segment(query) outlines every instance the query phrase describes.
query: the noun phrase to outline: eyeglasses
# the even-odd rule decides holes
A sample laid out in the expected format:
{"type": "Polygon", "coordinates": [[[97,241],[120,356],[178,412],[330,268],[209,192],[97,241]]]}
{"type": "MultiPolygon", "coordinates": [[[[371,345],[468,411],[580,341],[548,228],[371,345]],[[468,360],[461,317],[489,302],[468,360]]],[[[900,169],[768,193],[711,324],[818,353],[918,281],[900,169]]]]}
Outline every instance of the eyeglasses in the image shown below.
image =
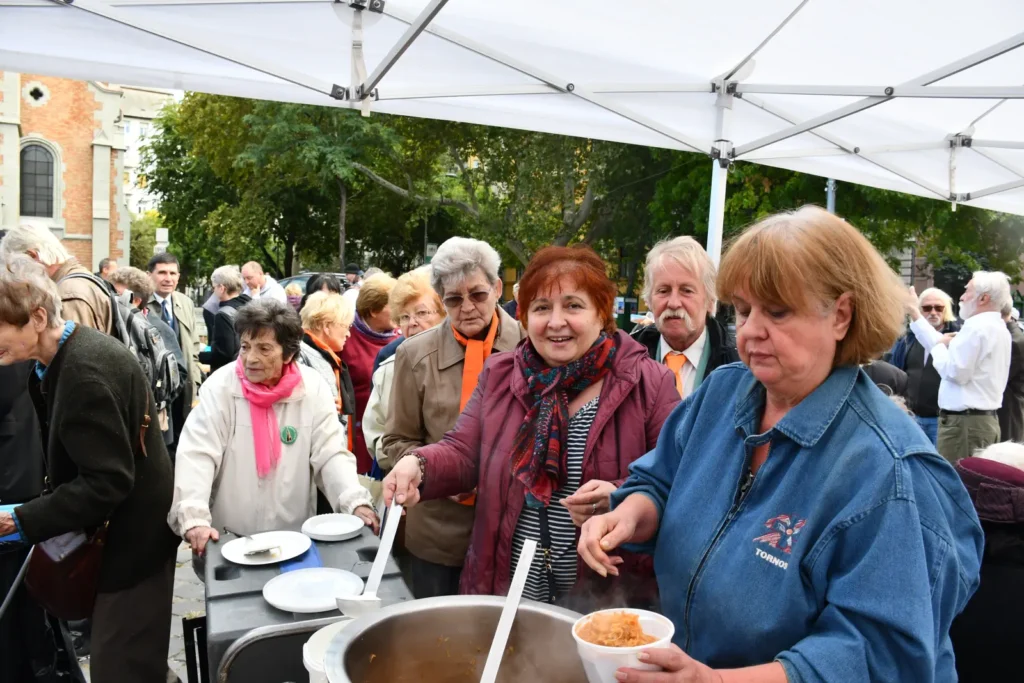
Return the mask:
{"type": "Polygon", "coordinates": [[[921,305],[921,310],[926,313],[935,312],[940,313],[944,311],[945,307],[944,305],[921,305]]]}
{"type": "Polygon", "coordinates": [[[432,316],[437,315],[439,311],[421,310],[422,311],[417,311],[410,316],[409,314],[402,314],[398,320],[400,325],[408,324],[413,318],[418,322],[423,322],[427,320],[432,316]]]}
{"type": "MultiPolygon", "coordinates": [[[[465,298],[461,295],[449,295],[442,300],[446,308],[452,309],[462,307],[465,298]]],[[[486,302],[491,294],[491,290],[482,290],[469,293],[469,298],[471,302],[478,304],[486,302]]]]}

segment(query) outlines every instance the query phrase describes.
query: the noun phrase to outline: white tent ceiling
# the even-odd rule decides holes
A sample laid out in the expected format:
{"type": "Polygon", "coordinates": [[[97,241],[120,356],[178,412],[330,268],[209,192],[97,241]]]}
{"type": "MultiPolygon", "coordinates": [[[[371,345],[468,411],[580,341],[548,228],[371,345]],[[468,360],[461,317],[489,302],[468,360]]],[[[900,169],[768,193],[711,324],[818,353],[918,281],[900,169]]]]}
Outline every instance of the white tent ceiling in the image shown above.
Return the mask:
{"type": "MultiPolygon", "coordinates": [[[[717,158],[748,160],[877,187],[1024,215],[1024,3],[1020,0],[669,0],[386,0],[382,12],[361,11],[364,71],[353,67],[353,11],[344,0],[0,0],[0,69],[285,101],[368,108],[372,111],[528,129],[703,152],[717,158]]],[[[715,162],[709,252],[719,250],[726,163],[715,162]]]]}

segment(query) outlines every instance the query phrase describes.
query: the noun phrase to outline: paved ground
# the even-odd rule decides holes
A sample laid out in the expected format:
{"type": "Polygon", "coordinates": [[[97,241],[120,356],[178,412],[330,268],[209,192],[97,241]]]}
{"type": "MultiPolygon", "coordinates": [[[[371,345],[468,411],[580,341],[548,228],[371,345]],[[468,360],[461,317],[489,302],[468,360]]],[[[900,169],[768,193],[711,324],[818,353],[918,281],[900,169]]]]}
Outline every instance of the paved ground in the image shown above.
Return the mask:
{"type": "MultiPolygon", "coordinates": [[[[178,549],[172,610],[171,635],[168,652],[168,666],[182,681],[186,681],[184,645],[182,633],[182,617],[201,615],[204,611],[204,586],[196,577],[191,567],[191,553],[187,545],[183,545],[178,549]]],[[[88,659],[81,662],[88,679],[88,659]]],[[[168,679],[174,681],[173,676],[168,679]]]]}

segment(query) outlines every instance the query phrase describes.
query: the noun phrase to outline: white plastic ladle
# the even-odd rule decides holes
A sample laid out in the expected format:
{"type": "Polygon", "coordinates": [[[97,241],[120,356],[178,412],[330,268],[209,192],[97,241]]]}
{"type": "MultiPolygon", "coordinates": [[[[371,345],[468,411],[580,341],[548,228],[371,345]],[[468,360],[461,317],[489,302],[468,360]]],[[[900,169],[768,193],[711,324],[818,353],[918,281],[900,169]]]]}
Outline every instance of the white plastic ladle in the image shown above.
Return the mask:
{"type": "Polygon", "coordinates": [[[357,596],[336,597],[336,603],[339,610],[348,617],[355,618],[379,609],[381,605],[381,599],[376,595],[394,542],[402,515],[403,506],[393,500],[385,521],[378,550],[373,563],[362,594],[357,596]]]}
{"type": "Polygon", "coordinates": [[[524,544],[498,624],[488,655],[481,678],[479,683],[495,683],[498,671],[515,618],[529,572],[537,547],[536,541],[527,540],[524,544]]]}

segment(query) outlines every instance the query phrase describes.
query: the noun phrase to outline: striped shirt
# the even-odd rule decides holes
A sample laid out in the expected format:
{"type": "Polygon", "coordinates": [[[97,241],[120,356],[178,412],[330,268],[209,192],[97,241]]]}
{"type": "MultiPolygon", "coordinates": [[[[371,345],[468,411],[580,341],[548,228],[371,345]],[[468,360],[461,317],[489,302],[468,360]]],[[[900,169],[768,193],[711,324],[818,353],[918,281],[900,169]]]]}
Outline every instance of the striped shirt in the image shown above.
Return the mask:
{"type": "MultiPolygon", "coordinates": [[[[561,505],[560,501],[575,493],[582,483],[583,458],[589,432],[597,412],[599,397],[595,397],[570,418],[567,434],[567,446],[566,459],[567,479],[564,486],[555,492],[547,509],[549,531],[551,539],[552,569],[556,584],[556,594],[561,595],[569,591],[577,580],[577,531],[568,509],[561,505]]],[[[549,599],[548,578],[541,546],[540,510],[523,506],[512,541],[512,573],[514,573],[525,542],[528,538],[538,543],[538,548],[533,560],[524,590],[523,598],[546,603],[549,599]]]]}

